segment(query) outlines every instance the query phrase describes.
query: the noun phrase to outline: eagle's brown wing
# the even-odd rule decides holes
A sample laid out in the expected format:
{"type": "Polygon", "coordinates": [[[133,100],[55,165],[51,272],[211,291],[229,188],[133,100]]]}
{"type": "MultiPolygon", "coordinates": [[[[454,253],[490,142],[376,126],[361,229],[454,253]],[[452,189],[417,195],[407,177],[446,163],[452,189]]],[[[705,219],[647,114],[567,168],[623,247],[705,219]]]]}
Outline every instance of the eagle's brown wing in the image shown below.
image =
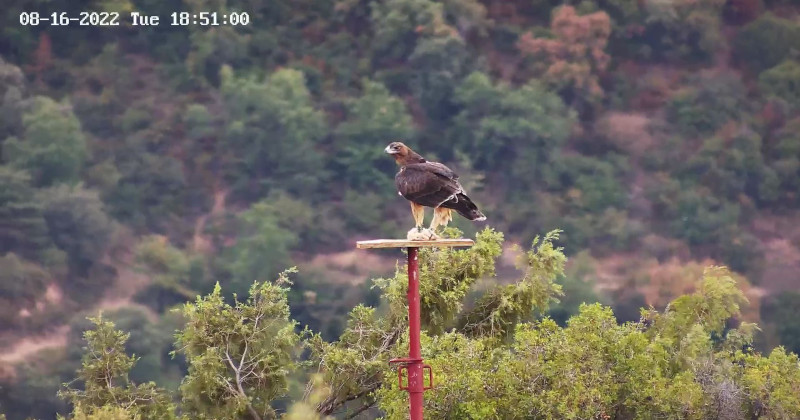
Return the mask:
{"type": "Polygon", "coordinates": [[[454,198],[457,194],[462,193],[463,189],[458,181],[458,176],[451,170],[443,164],[434,162],[423,162],[405,165],[396,176],[395,181],[398,191],[404,198],[421,205],[435,208],[445,202],[454,198]]]}

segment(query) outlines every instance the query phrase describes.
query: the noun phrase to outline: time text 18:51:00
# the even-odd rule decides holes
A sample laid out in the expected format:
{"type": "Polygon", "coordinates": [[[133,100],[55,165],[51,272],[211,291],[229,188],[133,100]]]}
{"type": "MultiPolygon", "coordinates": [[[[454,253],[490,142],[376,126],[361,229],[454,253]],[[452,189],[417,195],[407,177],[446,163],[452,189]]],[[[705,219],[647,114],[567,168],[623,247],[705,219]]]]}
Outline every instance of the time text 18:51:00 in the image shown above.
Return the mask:
{"type": "MultiPolygon", "coordinates": [[[[71,16],[66,12],[53,12],[48,15],[37,12],[21,12],[20,17],[20,24],[24,26],[37,26],[41,24],[48,24],[52,26],[68,26],[72,25],[83,26],[121,26],[120,12],[82,12],[77,16],[71,16]]],[[[211,26],[227,25],[236,26],[244,26],[250,24],[250,15],[246,12],[232,12],[228,13],[208,12],[193,13],[189,12],[172,12],[170,16],[170,26],[186,26],[190,25],[211,26]]],[[[131,12],[128,22],[133,26],[157,26],[161,24],[160,17],[155,15],[145,15],[139,12],[131,12]]]]}

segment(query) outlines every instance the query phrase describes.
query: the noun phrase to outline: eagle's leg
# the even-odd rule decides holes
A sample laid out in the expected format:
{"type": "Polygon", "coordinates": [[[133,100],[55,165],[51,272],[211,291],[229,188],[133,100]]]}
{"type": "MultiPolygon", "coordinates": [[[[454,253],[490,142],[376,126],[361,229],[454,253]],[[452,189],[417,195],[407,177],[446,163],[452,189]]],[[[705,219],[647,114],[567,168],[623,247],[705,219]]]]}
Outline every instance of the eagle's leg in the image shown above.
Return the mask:
{"type": "Polygon", "coordinates": [[[412,213],[415,220],[415,227],[410,230],[407,235],[407,240],[429,240],[437,238],[433,231],[423,228],[424,216],[424,206],[411,202],[412,213]]]}
{"type": "Polygon", "coordinates": [[[424,206],[418,204],[410,201],[413,216],[415,220],[415,226],[418,231],[422,231],[422,228],[424,220],[424,206]]]}
{"type": "Polygon", "coordinates": [[[430,230],[435,233],[436,229],[440,226],[447,227],[448,222],[452,220],[452,214],[450,209],[442,207],[434,208],[434,216],[430,226],[430,230]]]}

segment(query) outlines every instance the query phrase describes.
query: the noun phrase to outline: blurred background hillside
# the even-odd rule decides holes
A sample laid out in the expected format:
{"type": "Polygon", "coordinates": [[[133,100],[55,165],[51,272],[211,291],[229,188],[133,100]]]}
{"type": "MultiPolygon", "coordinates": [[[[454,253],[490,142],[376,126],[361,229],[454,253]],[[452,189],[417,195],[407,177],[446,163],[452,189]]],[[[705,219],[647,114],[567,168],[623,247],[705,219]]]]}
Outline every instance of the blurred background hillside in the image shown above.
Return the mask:
{"type": "MultiPolygon", "coordinates": [[[[356,239],[403,236],[413,223],[408,205],[393,189],[394,162],[382,152],[388,142],[401,139],[426,157],[453,167],[492,225],[516,243],[528,245],[535,235],[559,227],[570,262],[562,282],[567,296],[549,314],[561,323],[584,301],[610,304],[619,320],[638,320],[640,306],[660,307],[691,288],[706,264],[727,264],[749,284],[747,317],[762,326],[757,345],[766,350],[780,344],[800,353],[800,4],[792,0],[93,0],[7,0],[0,17],[0,407],[12,420],[33,416],[47,420],[66,408],[55,392],[78,368],[86,315],[101,310],[131,335],[128,349],[141,357],[130,377],[175,389],[186,369],[185,361],[168,355],[180,317],[168,309],[211,290],[217,280],[227,292],[244,293],[255,279],[270,280],[288,266],[300,267],[290,300],[293,317],[330,340],[338,338],[347,312],[358,303],[378,305],[379,295],[365,280],[394,271],[397,252],[354,252],[356,239]],[[39,13],[95,11],[121,12],[121,27],[21,26],[22,11],[39,13]],[[172,12],[247,12],[249,25],[170,26],[172,12]],[[158,27],[130,26],[131,11],[162,18],[158,27]]],[[[513,274],[513,250],[506,250],[498,282],[513,274]]],[[[471,237],[481,227],[459,219],[454,223],[471,237]]]]}

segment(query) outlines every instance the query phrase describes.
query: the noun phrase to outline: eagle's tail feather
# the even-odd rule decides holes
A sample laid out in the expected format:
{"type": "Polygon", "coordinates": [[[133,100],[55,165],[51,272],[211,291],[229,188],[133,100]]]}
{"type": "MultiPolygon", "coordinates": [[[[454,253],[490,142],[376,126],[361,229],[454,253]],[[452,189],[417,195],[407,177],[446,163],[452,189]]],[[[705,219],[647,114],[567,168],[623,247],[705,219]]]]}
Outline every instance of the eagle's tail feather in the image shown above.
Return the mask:
{"type": "Polygon", "coordinates": [[[442,206],[448,208],[455,210],[462,216],[473,221],[481,221],[486,220],[486,217],[469,198],[469,197],[463,194],[458,194],[455,198],[443,203],[442,206]]]}

